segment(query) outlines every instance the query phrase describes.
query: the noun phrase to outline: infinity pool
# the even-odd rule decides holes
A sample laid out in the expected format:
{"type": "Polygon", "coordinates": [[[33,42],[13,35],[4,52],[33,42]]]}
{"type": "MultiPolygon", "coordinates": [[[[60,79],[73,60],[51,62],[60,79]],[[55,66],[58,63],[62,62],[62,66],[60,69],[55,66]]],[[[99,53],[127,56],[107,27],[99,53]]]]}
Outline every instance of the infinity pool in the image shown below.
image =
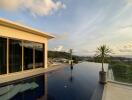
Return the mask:
{"type": "MultiPolygon", "coordinates": [[[[67,67],[54,71],[41,75],[34,77],[22,80],[4,85],[0,87],[0,100],[101,100],[101,98],[103,90],[103,86],[98,83],[98,75],[101,68],[101,64],[97,63],[84,62],[73,66],[73,70],[71,67],[67,67]]],[[[107,64],[105,64],[106,69],[107,68],[107,64]]]]}

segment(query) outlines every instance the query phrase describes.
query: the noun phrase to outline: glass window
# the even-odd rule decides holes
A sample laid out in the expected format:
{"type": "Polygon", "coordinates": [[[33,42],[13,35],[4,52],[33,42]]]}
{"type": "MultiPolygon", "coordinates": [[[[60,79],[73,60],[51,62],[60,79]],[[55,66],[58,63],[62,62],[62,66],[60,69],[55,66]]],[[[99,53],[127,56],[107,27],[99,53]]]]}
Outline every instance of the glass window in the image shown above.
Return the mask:
{"type": "Polygon", "coordinates": [[[9,71],[10,73],[15,72],[17,72],[22,70],[22,42],[19,40],[17,40],[9,39],[9,71]]]}
{"type": "Polygon", "coordinates": [[[2,74],[6,74],[7,72],[7,61],[6,63],[7,59],[7,39],[5,38],[1,38],[0,36],[0,76],[2,74]]]}
{"type": "Polygon", "coordinates": [[[26,41],[23,43],[24,49],[24,70],[33,69],[33,43],[31,42],[26,41]]]}
{"type": "Polygon", "coordinates": [[[35,68],[44,67],[44,45],[40,43],[34,43],[35,51],[35,68]]]}

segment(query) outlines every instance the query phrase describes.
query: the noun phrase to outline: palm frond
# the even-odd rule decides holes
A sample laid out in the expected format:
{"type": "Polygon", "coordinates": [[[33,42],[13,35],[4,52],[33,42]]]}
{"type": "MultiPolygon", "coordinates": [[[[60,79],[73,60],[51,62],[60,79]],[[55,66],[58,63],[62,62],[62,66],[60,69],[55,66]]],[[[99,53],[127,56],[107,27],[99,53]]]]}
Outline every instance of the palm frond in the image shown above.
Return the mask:
{"type": "Polygon", "coordinates": [[[96,54],[95,53],[96,57],[101,57],[99,58],[103,59],[107,57],[109,57],[112,52],[112,51],[109,47],[105,45],[101,45],[100,47],[97,47],[96,54]]]}

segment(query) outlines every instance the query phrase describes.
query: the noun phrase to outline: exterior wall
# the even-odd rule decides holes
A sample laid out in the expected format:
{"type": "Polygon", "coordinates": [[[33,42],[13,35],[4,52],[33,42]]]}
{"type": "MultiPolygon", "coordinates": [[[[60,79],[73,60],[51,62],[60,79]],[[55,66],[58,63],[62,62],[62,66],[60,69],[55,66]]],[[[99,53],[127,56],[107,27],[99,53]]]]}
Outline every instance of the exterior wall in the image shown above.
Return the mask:
{"type": "Polygon", "coordinates": [[[44,60],[45,64],[45,68],[47,68],[47,49],[48,51],[47,47],[49,47],[47,45],[48,39],[44,37],[40,36],[30,33],[25,32],[20,30],[14,29],[8,27],[2,26],[0,24],[0,36],[4,37],[8,37],[13,38],[25,40],[36,42],[44,43],[45,45],[45,62],[44,60]]]}
{"type": "Polygon", "coordinates": [[[35,42],[44,43],[45,45],[45,59],[44,64],[45,68],[30,69],[30,70],[23,71],[19,72],[4,74],[5,75],[0,75],[0,83],[2,83],[15,80],[31,76],[37,74],[43,73],[44,71],[44,69],[47,68],[47,47],[48,47],[47,45],[48,39],[44,37],[30,33],[23,31],[19,30],[4,26],[0,25],[0,37],[13,38],[24,40],[32,41],[35,42]]]}

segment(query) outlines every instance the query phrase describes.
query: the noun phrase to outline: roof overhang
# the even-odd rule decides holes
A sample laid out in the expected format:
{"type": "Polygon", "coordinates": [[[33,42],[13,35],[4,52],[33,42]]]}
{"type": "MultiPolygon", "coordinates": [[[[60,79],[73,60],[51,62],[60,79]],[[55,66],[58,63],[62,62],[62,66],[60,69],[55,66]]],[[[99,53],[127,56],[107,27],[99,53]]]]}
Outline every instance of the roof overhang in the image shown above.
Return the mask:
{"type": "Polygon", "coordinates": [[[56,37],[45,32],[40,31],[26,26],[18,24],[19,23],[15,23],[11,21],[1,18],[0,19],[0,25],[1,25],[12,28],[16,29],[27,32],[33,34],[45,37],[45,38],[50,39],[54,38],[56,37]]]}

